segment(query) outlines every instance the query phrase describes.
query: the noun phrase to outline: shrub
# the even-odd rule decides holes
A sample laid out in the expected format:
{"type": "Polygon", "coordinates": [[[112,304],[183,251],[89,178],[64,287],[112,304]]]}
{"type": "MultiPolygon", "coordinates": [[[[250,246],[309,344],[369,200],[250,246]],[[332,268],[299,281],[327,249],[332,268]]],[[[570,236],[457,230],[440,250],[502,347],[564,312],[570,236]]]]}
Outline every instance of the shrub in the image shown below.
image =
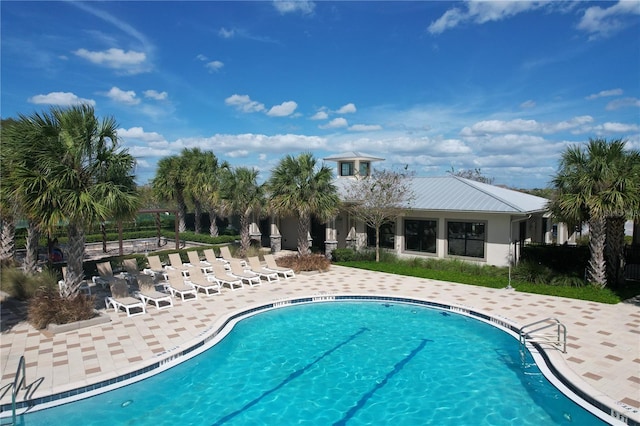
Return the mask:
{"type": "Polygon", "coordinates": [[[312,254],[303,256],[295,255],[285,256],[277,259],[277,263],[281,266],[293,269],[296,273],[302,271],[319,271],[323,272],[328,270],[330,266],[330,262],[328,258],[321,254],[312,254]]]}
{"type": "Polygon", "coordinates": [[[583,287],[588,284],[586,280],[582,277],[575,275],[559,275],[553,277],[549,283],[551,285],[557,286],[572,287],[583,287]]]}
{"type": "Polygon", "coordinates": [[[56,289],[41,287],[29,302],[28,309],[28,321],[37,329],[42,329],[53,323],[58,324],[64,324],[93,318],[96,314],[94,308],[95,298],[82,294],[78,294],[70,298],[63,298],[56,289]]]}
{"type": "Polygon", "coordinates": [[[21,300],[26,300],[32,298],[36,293],[38,289],[42,287],[52,289],[57,291],[57,274],[53,271],[46,269],[39,273],[33,275],[27,274],[20,269],[11,267],[12,268],[2,268],[0,276],[0,288],[14,298],[21,300]]]}
{"type": "Polygon", "coordinates": [[[522,261],[513,269],[513,278],[519,281],[521,281],[539,284],[545,284],[550,283],[554,275],[553,271],[548,267],[538,262],[530,260],[522,261]]]}
{"type": "Polygon", "coordinates": [[[349,248],[339,248],[332,251],[332,259],[336,262],[346,262],[354,260],[356,254],[354,250],[349,248]]]}

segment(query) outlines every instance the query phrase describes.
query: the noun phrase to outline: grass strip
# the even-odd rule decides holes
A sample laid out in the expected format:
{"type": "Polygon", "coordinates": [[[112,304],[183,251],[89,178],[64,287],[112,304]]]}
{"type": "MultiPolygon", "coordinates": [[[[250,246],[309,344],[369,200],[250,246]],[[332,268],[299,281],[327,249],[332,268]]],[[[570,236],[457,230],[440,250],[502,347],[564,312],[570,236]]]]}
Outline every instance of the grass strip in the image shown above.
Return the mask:
{"type": "MultiPolygon", "coordinates": [[[[506,288],[509,282],[507,277],[495,274],[487,275],[480,273],[468,273],[459,271],[430,269],[399,261],[389,263],[385,262],[363,261],[350,261],[348,262],[338,262],[337,264],[348,267],[415,277],[493,288],[506,288]]],[[[610,289],[599,289],[593,286],[572,287],[564,286],[557,286],[516,281],[512,281],[511,285],[518,291],[521,292],[577,299],[609,304],[616,304],[621,301],[620,297],[610,289]]]]}

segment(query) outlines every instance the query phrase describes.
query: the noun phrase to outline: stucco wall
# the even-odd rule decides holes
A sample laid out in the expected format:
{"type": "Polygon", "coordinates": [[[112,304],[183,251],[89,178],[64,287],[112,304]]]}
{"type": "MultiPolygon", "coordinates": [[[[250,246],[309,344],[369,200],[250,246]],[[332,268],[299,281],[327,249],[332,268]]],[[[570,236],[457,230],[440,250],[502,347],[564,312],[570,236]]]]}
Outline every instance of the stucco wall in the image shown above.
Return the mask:
{"type": "MultiPolygon", "coordinates": [[[[509,243],[511,238],[517,239],[519,231],[519,223],[515,220],[525,217],[513,217],[508,214],[490,214],[455,212],[412,212],[396,223],[395,250],[400,257],[412,257],[419,256],[443,258],[453,258],[448,255],[447,238],[447,222],[452,221],[476,221],[485,223],[485,234],[484,258],[460,257],[465,260],[498,266],[508,266],[509,258],[509,243]],[[404,232],[404,219],[423,219],[436,220],[438,225],[436,248],[436,254],[404,250],[405,243],[403,232],[404,232]],[[509,234],[512,228],[513,235],[509,234]]],[[[542,237],[541,227],[542,221],[540,217],[531,219],[527,223],[527,234],[534,232],[542,237]]],[[[362,244],[366,243],[366,233],[364,227],[358,225],[359,237],[362,244]]],[[[539,238],[529,235],[528,239],[539,242],[539,238]]]]}

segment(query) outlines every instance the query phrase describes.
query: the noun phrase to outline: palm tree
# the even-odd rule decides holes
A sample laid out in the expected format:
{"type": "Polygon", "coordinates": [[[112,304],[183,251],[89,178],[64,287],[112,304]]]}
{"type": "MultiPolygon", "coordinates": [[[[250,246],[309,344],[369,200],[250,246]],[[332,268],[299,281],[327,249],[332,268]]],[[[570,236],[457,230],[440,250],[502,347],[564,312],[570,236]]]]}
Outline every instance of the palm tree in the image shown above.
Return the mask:
{"type": "Polygon", "coordinates": [[[338,210],[339,200],[336,187],[332,183],[332,169],[324,165],[318,168],[316,159],[309,153],[304,153],[296,157],[289,155],[282,159],[274,169],[267,184],[270,208],[274,213],[282,215],[292,215],[298,218],[298,231],[297,244],[299,256],[310,253],[309,240],[312,215],[324,221],[336,215],[338,210]]]}
{"type": "Polygon", "coordinates": [[[257,184],[258,171],[254,169],[250,169],[246,167],[240,167],[233,169],[229,169],[223,173],[221,192],[224,209],[227,214],[239,214],[240,222],[241,250],[240,248],[239,256],[245,256],[250,246],[250,228],[249,230],[251,216],[260,212],[264,203],[264,190],[263,186],[257,184]]]}
{"type": "Polygon", "coordinates": [[[205,153],[198,148],[184,148],[180,155],[184,165],[182,171],[182,175],[185,186],[185,195],[194,206],[194,230],[196,234],[201,233],[201,217],[203,209],[202,185],[206,179],[205,160],[205,153]]]}
{"type": "Polygon", "coordinates": [[[195,191],[196,196],[200,199],[203,207],[208,212],[210,223],[209,234],[212,238],[218,236],[219,232],[216,221],[222,209],[221,194],[222,177],[231,166],[225,161],[219,164],[218,160],[214,153],[210,151],[205,151],[201,158],[199,171],[195,180],[197,184],[195,191]]]}
{"type": "MultiPolygon", "coordinates": [[[[29,211],[23,208],[19,190],[20,179],[16,173],[20,164],[20,156],[23,152],[24,146],[29,146],[29,141],[25,138],[29,133],[29,129],[24,127],[24,122],[12,120],[3,124],[2,163],[2,185],[0,192],[3,229],[3,258],[6,262],[13,257],[13,251],[15,247],[15,220],[19,217],[27,218],[27,233],[25,243],[25,257],[22,264],[23,270],[28,274],[35,274],[37,270],[39,241],[41,234],[41,227],[36,218],[29,216],[29,211]]],[[[34,167],[32,158],[27,158],[30,167],[34,167]]]]}
{"type": "Polygon", "coordinates": [[[185,192],[193,203],[195,215],[195,233],[201,233],[201,223],[200,219],[202,212],[206,210],[209,215],[210,223],[209,234],[214,237],[218,235],[216,220],[218,214],[220,195],[219,191],[220,183],[220,173],[222,169],[230,167],[227,162],[218,165],[218,159],[212,151],[202,151],[198,148],[183,150],[181,155],[185,164],[184,172],[185,180],[185,192]]]}
{"type": "Polygon", "coordinates": [[[21,137],[14,139],[20,144],[18,164],[15,171],[21,203],[28,217],[38,219],[38,224],[49,230],[61,222],[67,222],[68,241],[66,282],[70,289],[70,295],[76,294],[84,277],[83,264],[85,245],[85,228],[110,218],[120,219],[133,216],[138,209],[138,199],[132,173],[136,161],[127,151],[119,147],[116,130],[118,125],[112,116],[99,121],[90,105],[82,105],[64,109],[55,107],[48,113],[20,116],[21,137]]]}
{"type": "Polygon", "coordinates": [[[15,250],[15,227],[18,210],[17,201],[11,179],[14,168],[12,154],[12,146],[10,142],[10,127],[18,124],[13,120],[2,120],[0,131],[0,264],[9,263],[14,260],[15,250]]]}
{"type": "Polygon", "coordinates": [[[185,219],[186,213],[185,190],[186,186],[185,177],[183,171],[183,162],[181,157],[177,156],[169,156],[161,159],[158,163],[158,167],[156,175],[152,181],[152,185],[154,192],[159,199],[168,201],[175,202],[178,211],[177,216],[179,232],[183,232],[187,229],[185,219]]]}
{"type": "Polygon", "coordinates": [[[625,142],[619,139],[609,142],[603,139],[590,139],[585,149],[580,146],[571,146],[563,153],[558,172],[552,181],[557,193],[551,203],[551,208],[558,217],[570,223],[579,223],[587,221],[589,225],[591,257],[588,266],[588,280],[600,287],[618,282],[622,272],[621,268],[624,228],[616,225],[628,218],[638,217],[640,209],[640,154],[637,150],[625,151],[625,142]],[[607,223],[610,223],[609,230],[611,235],[607,236],[607,223]],[[605,252],[607,244],[610,248],[605,252]]]}

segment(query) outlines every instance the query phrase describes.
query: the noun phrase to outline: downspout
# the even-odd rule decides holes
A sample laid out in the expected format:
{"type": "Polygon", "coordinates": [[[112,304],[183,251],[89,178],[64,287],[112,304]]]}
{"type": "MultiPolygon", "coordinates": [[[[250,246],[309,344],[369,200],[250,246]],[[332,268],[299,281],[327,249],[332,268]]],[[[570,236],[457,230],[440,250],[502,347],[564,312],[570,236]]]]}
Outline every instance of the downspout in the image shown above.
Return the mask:
{"type": "Polygon", "coordinates": [[[528,220],[533,216],[529,213],[526,217],[518,219],[511,219],[510,224],[509,252],[508,273],[508,285],[505,289],[510,290],[514,288],[511,285],[511,278],[513,258],[513,254],[512,250],[513,244],[513,240],[512,236],[513,232],[513,224],[527,220],[528,220]]]}

